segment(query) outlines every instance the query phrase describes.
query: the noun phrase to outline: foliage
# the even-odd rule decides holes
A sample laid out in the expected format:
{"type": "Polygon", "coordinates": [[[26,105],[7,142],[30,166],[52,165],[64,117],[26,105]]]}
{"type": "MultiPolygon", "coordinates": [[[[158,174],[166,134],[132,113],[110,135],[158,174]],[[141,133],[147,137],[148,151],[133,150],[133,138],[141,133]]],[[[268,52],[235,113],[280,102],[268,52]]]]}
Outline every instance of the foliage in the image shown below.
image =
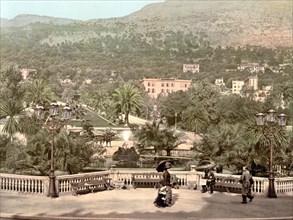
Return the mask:
{"type": "Polygon", "coordinates": [[[172,150],[182,143],[178,135],[175,135],[174,131],[171,130],[165,127],[163,128],[159,127],[161,126],[160,122],[153,121],[152,123],[148,123],[143,126],[142,127],[142,128],[134,131],[134,136],[136,140],[136,145],[140,154],[143,154],[149,152],[153,150],[155,154],[159,153],[159,154],[164,150],[166,151],[168,156],[170,156],[172,150]]]}
{"type": "Polygon", "coordinates": [[[184,128],[190,131],[195,131],[193,132],[200,133],[205,132],[206,128],[211,124],[217,124],[218,120],[216,109],[216,104],[219,100],[220,97],[218,92],[210,86],[209,82],[203,81],[196,84],[195,87],[188,90],[189,97],[188,101],[189,105],[187,107],[182,113],[182,120],[185,126],[184,128]]]}
{"type": "Polygon", "coordinates": [[[177,117],[177,123],[181,121],[181,116],[182,112],[191,104],[187,101],[189,98],[188,93],[182,91],[178,91],[172,93],[167,96],[160,96],[157,101],[158,103],[158,109],[160,109],[161,115],[161,117],[165,117],[167,120],[168,125],[175,125],[175,117],[177,117]],[[176,114],[177,116],[174,115],[176,114]]]}
{"type": "Polygon", "coordinates": [[[200,159],[208,159],[216,162],[217,163],[229,166],[235,166],[240,169],[246,162],[246,158],[249,158],[249,153],[251,153],[247,148],[243,139],[241,135],[243,130],[239,124],[232,125],[226,124],[221,123],[221,124],[214,126],[210,126],[206,133],[202,137],[202,142],[196,146],[195,150],[200,153],[200,159]]]}
{"type": "Polygon", "coordinates": [[[19,69],[16,65],[12,65],[4,66],[6,65],[1,65],[0,78],[0,100],[4,98],[7,99],[13,99],[17,101],[22,99],[24,90],[22,83],[21,85],[22,78],[21,73],[19,69]]]}
{"type": "Polygon", "coordinates": [[[6,133],[11,137],[16,133],[20,131],[21,131],[21,127],[19,123],[19,115],[20,117],[23,113],[23,107],[21,102],[16,100],[10,99],[4,99],[0,104],[0,119],[2,118],[6,118],[6,121],[2,131],[6,133]]]}
{"type": "Polygon", "coordinates": [[[6,156],[6,152],[7,154],[8,147],[7,147],[10,142],[9,136],[8,138],[7,135],[3,134],[1,134],[0,137],[0,166],[1,168],[5,166],[6,156]]]}
{"type": "Polygon", "coordinates": [[[139,156],[136,151],[134,147],[129,148],[119,147],[117,151],[113,153],[112,159],[115,161],[121,161],[133,163],[131,162],[137,162],[139,160],[139,156]]]}
{"type": "Polygon", "coordinates": [[[43,105],[46,103],[49,103],[56,98],[56,95],[52,92],[51,88],[47,85],[45,81],[41,79],[37,79],[27,86],[25,94],[24,99],[28,104],[32,104],[34,106],[38,104],[43,105]]]}
{"type": "Polygon", "coordinates": [[[140,111],[143,105],[144,105],[143,100],[141,93],[138,88],[130,84],[124,84],[124,85],[114,90],[113,97],[115,101],[116,105],[116,111],[119,115],[119,113],[124,114],[124,119],[126,124],[129,125],[129,114],[131,113],[136,114],[140,113],[140,111]]]}
{"type": "Polygon", "coordinates": [[[286,133],[285,129],[275,124],[271,124],[267,123],[263,126],[259,127],[252,123],[248,123],[246,126],[246,132],[243,137],[250,141],[249,142],[250,146],[254,149],[255,154],[255,158],[259,161],[261,165],[268,167],[269,163],[270,148],[272,147],[273,151],[273,157],[274,155],[273,162],[278,158],[278,164],[281,165],[285,165],[285,166],[289,164],[289,157],[288,152],[290,152],[289,137],[288,133],[286,133]]]}

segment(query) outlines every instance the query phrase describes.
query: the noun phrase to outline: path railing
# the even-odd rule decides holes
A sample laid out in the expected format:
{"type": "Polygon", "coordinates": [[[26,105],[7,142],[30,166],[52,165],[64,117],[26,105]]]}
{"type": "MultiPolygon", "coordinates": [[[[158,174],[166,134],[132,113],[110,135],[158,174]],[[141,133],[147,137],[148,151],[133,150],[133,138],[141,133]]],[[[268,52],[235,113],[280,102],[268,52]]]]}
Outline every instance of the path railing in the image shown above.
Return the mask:
{"type": "MultiPolygon", "coordinates": [[[[97,180],[104,178],[110,178],[114,184],[119,182],[128,187],[133,187],[133,178],[152,178],[159,179],[161,178],[161,174],[154,172],[147,171],[143,172],[135,170],[112,170],[107,171],[87,173],[71,175],[56,176],[56,183],[59,195],[72,193],[71,184],[69,183],[79,183],[82,179],[97,180]]],[[[49,177],[43,176],[37,176],[19,175],[0,173],[0,191],[15,192],[21,194],[27,194],[31,195],[35,194],[40,195],[38,194],[48,195],[49,181],[49,177]]],[[[200,187],[204,174],[203,172],[189,171],[174,171],[170,170],[170,175],[176,175],[178,186],[182,188],[196,189],[200,189],[200,187]]],[[[278,196],[287,195],[292,195],[293,191],[293,177],[275,178],[275,188],[278,196]]],[[[241,185],[239,182],[240,176],[238,175],[220,174],[216,173],[216,186],[215,190],[224,183],[232,183],[237,189],[241,189],[241,185]]],[[[269,182],[268,178],[254,177],[254,183],[252,190],[254,194],[263,195],[267,194],[269,182]]]]}
{"type": "Polygon", "coordinates": [[[0,176],[0,190],[3,191],[17,192],[20,194],[47,194],[48,190],[49,182],[49,178],[44,176],[33,176],[23,175],[5,174],[1,173],[0,176]]]}

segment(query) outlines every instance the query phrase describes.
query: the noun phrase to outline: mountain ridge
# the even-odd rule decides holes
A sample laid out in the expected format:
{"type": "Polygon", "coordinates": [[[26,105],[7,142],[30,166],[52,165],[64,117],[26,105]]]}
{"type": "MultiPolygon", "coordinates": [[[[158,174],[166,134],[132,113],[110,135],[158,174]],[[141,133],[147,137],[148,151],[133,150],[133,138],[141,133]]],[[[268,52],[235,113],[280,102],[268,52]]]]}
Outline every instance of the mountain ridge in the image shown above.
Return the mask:
{"type": "MultiPolygon", "coordinates": [[[[121,23],[125,26],[129,26],[133,32],[145,35],[153,31],[167,32],[170,31],[181,31],[185,33],[191,33],[204,37],[210,42],[212,46],[240,46],[251,45],[269,47],[293,47],[292,34],[293,19],[292,14],[292,2],[287,0],[281,1],[183,1],[176,1],[168,0],[164,2],[147,5],[140,10],[126,16],[119,18],[80,20],[34,15],[19,15],[14,18],[9,20],[1,18],[1,28],[18,27],[28,26],[36,23],[56,25],[90,25],[95,26],[106,25],[109,27],[106,33],[113,34],[111,28],[116,29],[121,23]]],[[[127,28],[121,30],[127,33],[127,28]]]]}

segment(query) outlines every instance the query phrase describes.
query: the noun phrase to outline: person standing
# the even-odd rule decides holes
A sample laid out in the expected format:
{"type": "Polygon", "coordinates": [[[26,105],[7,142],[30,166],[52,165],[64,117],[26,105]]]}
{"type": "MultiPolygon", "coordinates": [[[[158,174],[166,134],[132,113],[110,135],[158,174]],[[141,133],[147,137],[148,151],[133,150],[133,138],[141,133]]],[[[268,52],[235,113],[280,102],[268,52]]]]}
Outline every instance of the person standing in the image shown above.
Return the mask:
{"type": "Polygon", "coordinates": [[[201,180],[205,180],[206,181],[201,181],[202,184],[201,185],[202,189],[201,192],[204,193],[208,191],[207,181],[208,177],[209,169],[205,169],[204,171],[204,175],[201,179],[201,180]]]}
{"type": "Polygon", "coordinates": [[[213,194],[213,190],[215,185],[215,181],[216,179],[214,174],[212,170],[208,170],[207,179],[207,187],[209,190],[211,194],[213,194]]]}
{"type": "Polygon", "coordinates": [[[169,161],[168,160],[165,164],[165,168],[163,174],[163,184],[166,188],[166,201],[165,201],[167,205],[171,205],[172,199],[171,181],[171,176],[169,172],[168,173],[168,169],[172,168],[171,167],[171,162],[169,161]]]}
{"type": "Polygon", "coordinates": [[[171,176],[169,172],[168,171],[171,167],[171,162],[169,161],[164,161],[160,162],[156,169],[159,172],[163,172],[163,178],[160,182],[161,186],[159,189],[158,195],[154,203],[155,203],[155,205],[159,207],[163,207],[170,206],[172,201],[171,179],[171,176]]]}
{"type": "Polygon", "coordinates": [[[251,185],[250,180],[252,177],[248,170],[246,166],[244,166],[243,168],[243,172],[240,181],[242,185],[242,204],[246,204],[247,202],[247,196],[250,200],[250,203],[254,197],[251,194],[251,185]]]}

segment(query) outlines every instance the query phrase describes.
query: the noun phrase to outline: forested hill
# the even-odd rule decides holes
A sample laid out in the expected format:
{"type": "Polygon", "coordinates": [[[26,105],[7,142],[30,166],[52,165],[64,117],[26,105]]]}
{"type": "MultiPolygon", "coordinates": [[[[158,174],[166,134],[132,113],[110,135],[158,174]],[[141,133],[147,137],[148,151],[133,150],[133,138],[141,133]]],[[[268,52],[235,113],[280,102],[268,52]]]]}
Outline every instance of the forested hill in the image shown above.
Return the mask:
{"type": "MultiPolygon", "coordinates": [[[[37,69],[38,75],[48,80],[52,83],[67,76],[76,82],[81,83],[85,78],[102,82],[110,78],[111,73],[116,72],[125,81],[132,79],[140,79],[144,77],[171,77],[190,78],[195,77],[197,81],[207,77],[212,81],[218,77],[241,79],[247,77],[247,75],[225,72],[226,68],[234,68],[242,62],[247,62],[267,64],[275,66],[290,62],[292,49],[292,1],[168,1],[149,5],[141,10],[128,16],[122,18],[81,21],[30,15],[21,15],[11,20],[2,21],[0,41],[1,45],[1,68],[10,63],[15,63],[21,68],[37,69]],[[200,63],[200,74],[191,76],[182,72],[183,63],[200,63]]],[[[262,77],[267,79],[268,75],[262,77]]]]}
{"type": "Polygon", "coordinates": [[[96,26],[107,24],[110,27],[114,27],[119,28],[119,24],[128,25],[129,29],[119,30],[123,33],[130,31],[142,34],[150,33],[158,31],[162,32],[171,31],[182,31],[186,33],[190,32],[198,36],[205,37],[213,45],[219,45],[223,46],[230,45],[235,46],[256,45],[268,47],[285,46],[292,46],[292,29],[293,23],[292,10],[293,4],[291,0],[270,0],[256,1],[246,0],[224,1],[204,1],[190,0],[186,1],[182,0],[178,1],[168,0],[162,3],[157,3],[146,6],[141,10],[123,18],[113,19],[102,19],[83,21],[61,18],[31,15],[20,15],[11,20],[1,19],[1,27],[14,27],[25,26],[37,22],[45,24],[67,25],[77,23],[81,25],[86,25],[90,24],[96,26]]]}
{"type": "Polygon", "coordinates": [[[249,0],[221,1],[179,1],[167,0],[166,2],[147,6],[141,10],[127,17],[128,21],[136,23],[141,22],[139,26],[146,30],[179,30],[187,32],[199,33],[203,33],[213,45],[232,45],[236,46],[251,45],[259,45],[268,47],[281,46],[288,46],[293,44],[292,39],[292,24],[293,20],[292,15],[292,1],[273,0],[253,1],[249,0]]]}

